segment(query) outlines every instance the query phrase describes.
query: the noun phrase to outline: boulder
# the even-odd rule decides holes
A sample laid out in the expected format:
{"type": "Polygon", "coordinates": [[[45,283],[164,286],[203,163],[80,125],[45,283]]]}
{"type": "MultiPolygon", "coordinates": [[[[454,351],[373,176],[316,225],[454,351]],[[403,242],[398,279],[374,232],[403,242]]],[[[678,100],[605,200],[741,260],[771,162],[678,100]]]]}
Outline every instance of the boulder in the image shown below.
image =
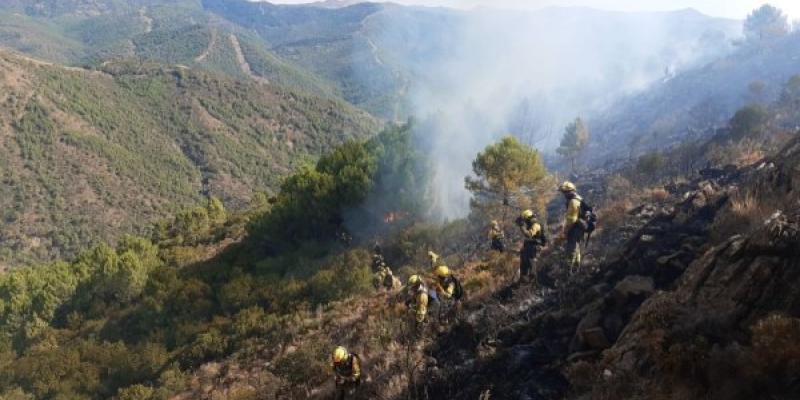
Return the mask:
{"type": "Polygon", "coordinates": [[[631,275],[626,277],[616,285],[612,291],[611,296],[615,304],[622,305],[627,304],[631,297],[646,297],[650,295],[654,292],[654,283],[652,278],[635,275],[631,275]]]}

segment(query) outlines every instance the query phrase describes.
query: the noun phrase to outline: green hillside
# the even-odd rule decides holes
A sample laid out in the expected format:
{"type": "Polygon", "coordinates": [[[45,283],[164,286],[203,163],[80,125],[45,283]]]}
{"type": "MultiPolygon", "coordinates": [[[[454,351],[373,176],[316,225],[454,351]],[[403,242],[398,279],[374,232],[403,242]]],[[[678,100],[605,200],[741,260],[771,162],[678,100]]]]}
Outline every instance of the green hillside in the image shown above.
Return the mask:
{"type": "Polygon", "coordinates": [[[157,64],[109,63],[100,72],[64,68],[33,61],[7,53],[0,53],[0,132],[0,170],[4,179],[0,189],[4,223],[0,248],[2,262],[13,264],[30,259],[42,260],[73,255],[75,250],[96,239],[112,240],[122,231],[134,231],[179,206],[199,201],[204,180],[212,193],[234,206],[247,201],[255,191],[272,191],[290,171],[322,152],[349,139],[367,137],[375,132],[378,124],[365,113],[337,101],[327,100],[248,80],[235,80],[184,68],[166,67],[157,64]]]}
{"type": "MultiPolygon", "coordinates": [[[[310,307],[328,308],[328,304],[370,290],[369,254],[339,241],[333,231],[340,229],[345,212],[370,212],[362,206],[365,199],[384,193],[389,185],[398,195],[385,205],[408,216],[408,222],[418,219],[425,178],[417,166],[422,156],[412,148],[409,128],[391,128],[367,141],[352,141],[323,156],[320,160],[287,179],[275,200],[268,203],[260,196],[245,213],[228,211],[216,198],[160,222],[151,238],[126,236],[115,246],[100,244],[82,252],[74,262],[58,262],[0,274],[0,364],[6,372],[0,378],[0,399],[92,399],[166,400],[186,390],[191,372],[207,362],[240,351],[259,352],[261,336],[284,342],[293,332],[309,329],[304,320],[310,307]],[[280,251],[264,252],[264,242],[283,241],[286,245],[280,251]]],[[[285,374],[305,375],[300,364],[285,374]]]]}
{"type": "Polygon", "coordinates": [[[12,3],[0,6],[0,45],[46,60],[63,64],[97,66],[109,60],[133,59],[183,65],[223,73],[236,77],[246,77],[268,81],[319,95],[335,97],[336,91],[332,85],[297,66],[287,62],[270,51],[264,41],[247,30],[205,12],[199,3],[191,1],[164,2],[160,1],[100,1],[96,2],[41,2],[26,6],[12,3]]]}

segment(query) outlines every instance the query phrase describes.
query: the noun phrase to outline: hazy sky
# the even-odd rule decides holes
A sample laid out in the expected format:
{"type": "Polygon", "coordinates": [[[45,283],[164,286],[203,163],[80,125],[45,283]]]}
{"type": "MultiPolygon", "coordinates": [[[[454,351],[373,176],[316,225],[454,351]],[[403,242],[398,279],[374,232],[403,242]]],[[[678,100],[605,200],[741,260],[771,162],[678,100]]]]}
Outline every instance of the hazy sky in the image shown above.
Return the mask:
{"type": "MultiPolygon", "coordinates": [[[[409,4],[438,5],[451,7],[468,8],[479,6],[488,6],[500,8],[524,8],[533,9],[551,6],[581,6],[602,9],[628,11],[660,11],[680,9],[691,7],[709,15],[732,18],[742,19],[752,10],[766,2],[761,0],[623,0],[393,0],[398,3],[409,4]]],[[[794,19],[800,18],[800,0],[770,0],[769,3],[782,9],[794,19]]],[[[310,0],[275,0],[271,2],[286,3],[306,3],[310,0]]]]}

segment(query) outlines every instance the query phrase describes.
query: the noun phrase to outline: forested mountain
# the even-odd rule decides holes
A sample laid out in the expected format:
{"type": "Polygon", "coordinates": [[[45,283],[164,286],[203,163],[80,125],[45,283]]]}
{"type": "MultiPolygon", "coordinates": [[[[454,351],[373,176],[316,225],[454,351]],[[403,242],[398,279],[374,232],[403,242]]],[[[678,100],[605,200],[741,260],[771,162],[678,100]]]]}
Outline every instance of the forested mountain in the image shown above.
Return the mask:
{"type": "Polygon", "coordinates": [[[800,37],[777,8],[762,6],[742,24],[692,11],[627,13],[578,8],[549,8],[536,11],[458,10],[332,0],[310,5],[285,5],[237,0],[5,0],[0,7],[0,400],[327,400],[352,388],[346,400],[703,399],[800,399],[800,213],[800,37]],[[330,368],[341,347],[355,372],[330,368]],[[563,138],[550,136],[567,119],[563,138]],[[559,159],[547,153],[560,140],[559,159]]]}
{"type": "Polygon", "coordinates": [[[324,96],[332,96],[335,89],[332,85],[279,58],[267,49],[261,39],[249,32],[204,11],[198,2],[188,1],[165,2],[161,1],[99,2],[42,2],[24,6],[0,5],[0,41],[3,45],[42,59],[71,65],[96,67],[109,60],[130,59],[147,60],[170,64],[178,64],[220,72],[235,77],[269,81],[324,96]]]}
{"type": "MultiPolygon", "coordinates": [[[[740,30],[739,22],[705,16],[692,10],[661,13],[628,14],[577,8],[549,8],[537,11],[519,12],[496,10],[461,11],[443,8],[405,7],[389,4],[362,3],[347,7],[330,9],[311,6],[276,5],[265,2],[204,0],[203,5],[207,10],[258,33],[276,54],[335,83],[347,100],[374,113],[389,117],[420,112],[409,97],[425,95],[424,90],[433,90],[449,80],[464,79],[467,87],[477,77],[462,70],[485,57],[520,59],[541,56],[545,63],[555,62],[552,57],[571,59],[584,51],[588,60],[602,52],[598,68],[604,68],[605,56],[618,51],[636,60],[628,66],[615,65],[613,76],[605,77],[610,86],[595,91],[586,87],[586,96],[604,97],[602,90],[618,88],[622,83],[641,79],[639,85],[647,83],[650,74],[660,75],[664,69],[676,69],[704,62],[724,53],[727,40],[736,36],[740,30]],[[557,51],[542,43],[562,43],[557,51]],[[503,53],[521,51],[532,52],[528,55],[503,53]],[[623,81],[619,73],[631,74],[623,81]],[[509,40],[523,47],[509,45],[509,40]]],[[[537,76],[519,76],[521,86],[537,76]]],[[[540,93],[525,93],[532,98],[540,93]]],[[[581,72],[576,71],[576,79],[580,79],[581,72]]]]}
{"type": "Polygon", "coordinates": [[[203,187],[232,205],[245,204],[255,192],[274,190],[289,173],[321,153],[348,140],[368,137],[376,132],[379,124],[365,113],[339,101],[321,98],[250,80],[237,80],[185,68],[143,63],[106,63],[101,70],[86,70],[50,65],[6,52],[0,53],[2,152],[3,185],[0,189],[3,206],[2,259],[6,262],[67,257],[94,240],[111,240],[123,232],[132,232],[178,208],[201,200],[203,187]]]}
{"type": "MultiPolygon", "coordinates": [[[[326,7],[322,5],[280,5],[242,0],[115,1],[109,0],[81,1],[62,1],[11,2],[0,6],[0,44],[47,60],[75,65],[99,65],[108,59],[137,58],[204,68],[244,77],[264,78],[277,83],[328,95],[337,95],[377,116],[401,120],[415,112],[413,102],[418,90],[451,78],[454,72],[440,68],[449,63],[473,63],[464,53],[463,42],[481,39],[471,35],[479,26],[495,26],[485,39],[501,45],[517,30],[517,37],[532,36],[531,46],[538,47],[536,38],[558,38],[568,47],[622,51],[647,57],[630,70],[616,72],[629,74],[642,85],[665,69],[686,67],[724,51],[725,41],[738,35],[739,24],[733,21],[708,17],[692,11],[644,14],[613,13],[586,9],[550,9],[521,13],[494,11],[489,13],[460,11],[442,8],[404,7],[390,4],[360,3],[342,7],[326,7]],[[657,27],[658,35],[653,37],[652,27],[657,27]]],[[[615,72],[607,89],[619,86],[620,75],[615,72]]],[[[485,57],[485,45],[474,48],[475,57],[485,57]]],[[[540,49],[542,58],[559,56],[540,49]]],[[[602,97],[601,93],[587,92],[591,96],[602,97]]]]}
{"type": "MultiPolygon", "coordinates": [[[[453,10],[364,3],[338,7],[276,5],[264,2],[200,0],[95,0],[41,1],[11,1],[0,4],[0,44],[32,57],[78,69],[65,70],[5,53],[7,95],[17,103],[4,110],[7,132],[31,131],[52,122],[57,139],[66,131],[85,143],[85,136],[97,136],[130,152],[129,157],[142,159],[143,154],[134,148],[134,135],[151,147],[162,162],[149,165],[130,163],[123,169],[135,182],[118,182],[93,206],[60,199],[58,204],[41,204],[54,198],[75,199],[78,193],[89,193],[77,183],[87,171],[75,175],[53,165],[87,164],[63,150],[77,140],[57,140],[58,147],[41,151],[49,161],[36,172],[21,170],[13,174],[51,174],[54,182],[67,182],[71,195],[31,195],[44,190],[7,185],[3,188],[25,200],[10,208],[4,243],[6,261],[68,255],[94,238],[109,239],[131,227],[130,222],[162,215],[166,207],[197,201],[200,182],[207,178],[216,194],[235,207],[253,191],[274,190],[282,177],[302,160],[350,137],[365,137],[377,124],[344,101],[382,117],[400,120],[422,111],[418,101],[433,92],[448,93],[460,72],[467,83],[481,79],[473,74],[450,70],[442,65],[473,64],[484,50],[468,57],[462,42],[472,39],[472,30],[489,20],[519,25],[522,20],[534,20],[539,33],[589,42],[595,47],[631,46],[657,58],[647,75],[661,68],[661,63],[680,63],[685,57],[676,50],[685,45],[698,46],[697,53],[708,56],[724,49],[718,42],[734,32],[736,24],[689,11],[640,15],[577,9],[548,9],[519,16],[500,10],[491,15],[453,10]],[[670,42],[632,42],[616,32],[617,25],[636,31],[661,23],[671,37],[670,42]],[[122,187],[137,187],[145,200],[118,196],[122,187]],[[112,210],[117,208],[110,224],[96,210],[112,210]],[[275,109],[265,117],[279,120],[266,122],[251,117],[275,109]],[[171,179],[173,191],[158,189],[165,179],[171,179]],[[46,226],[52,218],[64,230],[46,226]],[[149,168],[153,174],[132,172],[139,168],[149,168]]],[[[605,66],[620,72],[583,96],[616,86],[629,73],[612,63],[605,66]]],[[[16,160],[20,151],[7,144],[6,159],[16,160]]],[[[122,156],[106,154],[109,163],[122,163],[122,156]]],[[[503,33],[488,39],[503,42],[503,33]]],[[[99,171],[99,166],[89,163],[86,167],[99,171]]],[[[427,101],[438,108],[439,99],[427,101]]],[[[551,111],[545,105],[538,114],[551,111]]]]}

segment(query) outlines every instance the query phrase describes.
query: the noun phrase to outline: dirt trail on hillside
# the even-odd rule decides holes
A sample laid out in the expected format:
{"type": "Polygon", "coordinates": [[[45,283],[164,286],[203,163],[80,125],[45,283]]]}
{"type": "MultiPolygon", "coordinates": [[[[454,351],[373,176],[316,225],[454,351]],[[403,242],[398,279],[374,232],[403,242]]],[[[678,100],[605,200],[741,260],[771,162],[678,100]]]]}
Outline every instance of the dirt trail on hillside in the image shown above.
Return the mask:
{"type": "Polygon", "coordinates": [[[217,40],[218,33],[216,29],[212,28],[211,31],[211,37],[208,45],[206,49],[199,56],[195,58],[194,62],[203,62],[208,56],[211,50],[215,47],[217,40]]]}
{"type": "Polygon", "coordinates": [[[78,67],[74,67],[66,66],[45,61],[36,59],[31,57],[14,51],[10,49],[7,49],[0,47],[0,54],[5,53],[13,54],[14,57],[34,64],[38,66],[46,66],[55,67],[70,71],[86,73],[102,73],[98,71],[93,71],[78,67]]]}
{"type": "Polygon", "coordinates": [[[250,65],[247,61],[242,50],[238,37],[235,34],[231,33],[229,37],[234,50],[236,54],[237,61],[243,73],[255,80],[259,82],[267,84],[269,80],[263,77],[258,75],[253,72],[250,65]]]}

